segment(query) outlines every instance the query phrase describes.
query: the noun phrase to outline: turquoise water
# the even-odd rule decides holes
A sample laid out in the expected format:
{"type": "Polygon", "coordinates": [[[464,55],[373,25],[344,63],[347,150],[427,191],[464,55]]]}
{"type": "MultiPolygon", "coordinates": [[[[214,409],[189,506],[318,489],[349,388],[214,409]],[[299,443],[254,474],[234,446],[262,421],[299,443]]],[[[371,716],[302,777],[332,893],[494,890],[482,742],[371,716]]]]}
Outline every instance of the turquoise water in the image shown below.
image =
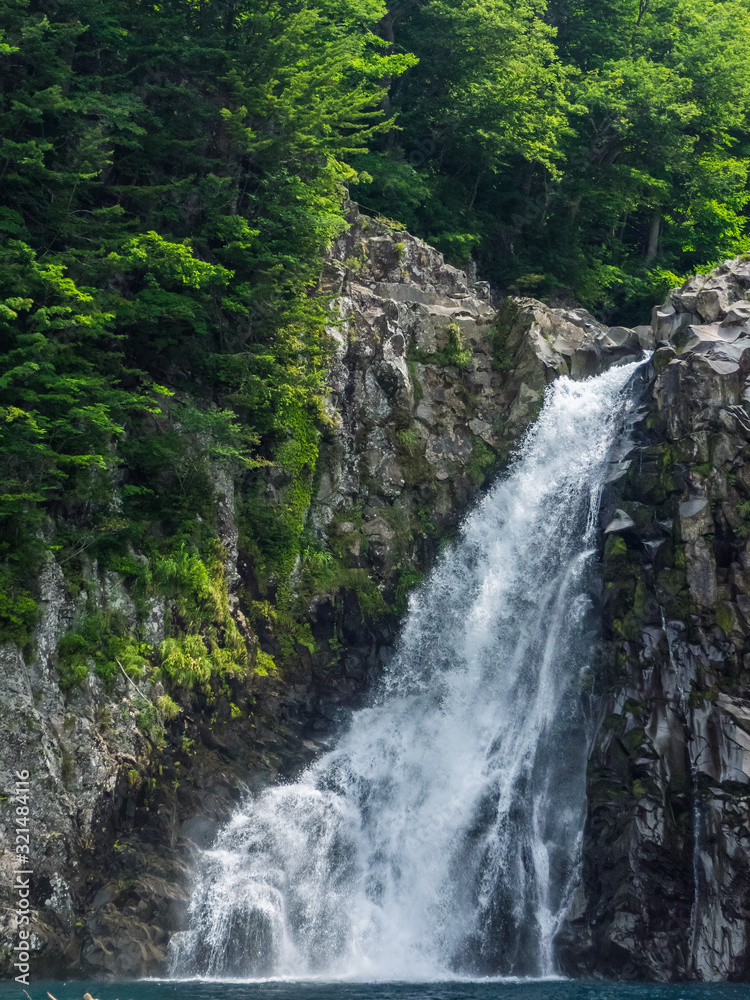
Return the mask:
{"type": "MultiPolygon", "coordinates": [[[[58,1000],[80,1000],[86,990],[99,1000],[750,1000],[750,984],[691,984],[685,985],[598,983],[559,981],[497,981],[430,983],[396,983],[266,982],[243,983],[195,982],[143,982],[95,985],[83,982],[34,982],[27,988],[32,1000],[47,1000],[47,990],[58,1000]]],[[[21,985],[1,983],[0,1000],[25,1000],[21,985]]]]}

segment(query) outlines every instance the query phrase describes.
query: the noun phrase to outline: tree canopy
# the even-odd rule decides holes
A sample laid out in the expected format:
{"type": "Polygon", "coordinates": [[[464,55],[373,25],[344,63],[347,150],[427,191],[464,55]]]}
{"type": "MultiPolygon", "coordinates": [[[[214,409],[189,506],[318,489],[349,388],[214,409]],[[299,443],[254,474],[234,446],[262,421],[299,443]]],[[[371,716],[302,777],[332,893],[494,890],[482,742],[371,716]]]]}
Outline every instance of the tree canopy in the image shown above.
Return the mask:
{"type": "Polygon", "coordinates": [[[387,34],[394,50],[416,54],[421,62],[393,84],[391,98],[395,129],[363,160],[375,183],[355,187],[363,202],[397,217],[445,251],[458,264],[474,256],[481,272],[504,288],[559,300],[573,299],[625,321],[643,318],[651,304],[676,277],[745,249],[747,185],[750,6],[746,0],[620,0],[604,5],[588,0],[506,2],[502,0],[406,0],[390,11],[387,34]]]}
{"type": "Polygon", "coordinates": [[[64,561],[86,546],[99,559],[112,547],[123,555],[130,542],[202,545],[210,531],[205,501],[212,462],[240,471],[270,460],[286,463],[295,486],[277,514],[288,546],[279,561],[289,569],[317,455],[321,387],[327,363],[327,305],[313,294],[327,245],[342,228],[342,186],[357,179],[350,158],[363,153],[379,124],[384,85],[414,61],[407,55],[389,53],[375,30],[387,10],[381,0],[268,0],[163,0],[158,5],[137,0],[0,0],[0,501],[0,553],[5,564],[0,608],[6,637],[26,636],[39,561],[52,538],[64,561]],[[74,526],[76,538],[57,537],[62,525],[74,526]]]}

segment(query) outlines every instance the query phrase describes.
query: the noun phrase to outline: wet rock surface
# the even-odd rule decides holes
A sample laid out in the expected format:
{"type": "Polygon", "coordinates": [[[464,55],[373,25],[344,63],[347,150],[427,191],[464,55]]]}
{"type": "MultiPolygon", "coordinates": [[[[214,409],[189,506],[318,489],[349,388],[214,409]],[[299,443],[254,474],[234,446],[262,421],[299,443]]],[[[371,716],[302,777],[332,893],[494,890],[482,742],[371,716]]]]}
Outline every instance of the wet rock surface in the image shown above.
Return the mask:
{"type": "Polygon", "coordinates": [[[604,547],[604,615],[606,644],[599,678],[604,710],[588,768],[589,806],[584,840],[582,881],[559,942],[562,965],[569,974],[658,979],[745,980],[750,976],[750,572],[750,420],[749,415],[750,265],[740,257],[674,291],[653,316],[655,351],[627,473],[612,493],[604,547]]]}

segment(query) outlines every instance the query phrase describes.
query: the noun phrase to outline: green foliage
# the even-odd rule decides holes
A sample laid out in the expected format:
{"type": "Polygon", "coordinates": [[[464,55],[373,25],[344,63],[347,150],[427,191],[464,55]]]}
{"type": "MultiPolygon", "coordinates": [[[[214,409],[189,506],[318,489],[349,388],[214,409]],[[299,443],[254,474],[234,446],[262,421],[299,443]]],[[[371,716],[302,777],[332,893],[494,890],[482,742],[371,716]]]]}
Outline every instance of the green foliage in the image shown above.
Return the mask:
{"type": "Polygon", "coordinates": [[[261,650],[257,650],[254,673],[260,676],[266,676],[275,674],[277,669],[276,664],[272,656],[261,650]]]}
{"type": "Polygon", "coordinates": [[[457,323],[451,321],[446,330],[448,339],[445,347],[431,353],[415,349],[410,352],[410,361],[416,360],[426,364],[434,364],[442,366],[454,366],[462,370],[470,369],[473,356],[473,350],[465,345],[460,328],[457,323]]]}
{"type": "Polygon", "coordinates": [[[156,706],[143,697],[136,701],[136,712],[135,721],[138,728],[148,739],[152,743],[158,746],[162,746],[164,742],[164,729],[156,706]]]}
{"type": "Polygon", "coordinates": [[[175,634],[162,641],[158,651],[158,662],[163,676],[172,685],[190,690],[196,687],[208,692],[213,678],[220,679],[227,675],[241,676],[246,672],[248,664],[247,648],[230,613],[220,548],[214,547],[204,559],[195,551],[188,551],[184,546],[169,557],[156,560],[153,569],[153,581],[156,592],[173,599],[177,617],[172,626],[175,634]]]}
{"type": "Polygon", "coordinates": [[[410,485],[418,484],[427,482],[434,477],[434,470],[426,458],[425,449],[425,442],[413,428],[396,431],[395,440],[398,461],[406,482],[410,485]]]}
{"type": "Polygon", "coordinates": [[[734,529],[736,534],[743,538],[750,536],[750,500],[743,500],[738,503],[735,509],[742,519],[742,523],[734,529]]]}
{"type": "Polygon", "coordinates": [[[155,589],[160,593],[175,600],[178,613],[184,625],[192,629],[217,621],[223,622],[228,613],[226,606],[227,600],[223,582],[223,570],[219,561],[215,559],[210,569],[196,551],[189,551],[184,547],[168,556],[155,559],[152,573],[155,589]]]}
{"type": "Polygon", "coordinates": [[[342,591],[351,591],[356,598],[363,620],[374,620],[384,615],[388,609],[385,599],[380,589],[364,568],[346,566],[344,560],[326,552],[325,557],[315,556],[306,559],[302,567],[303,573],[300,598],[304,600],[304,594],[326,594],[335,595],[342,591]]]}
{"type": "Polygon", "coordinates": [[[171,721],[177,717],[181,711],[179,707],[169,695],[162,695],[157,698],[156,704],[156,708],[160,716],[166,721],[171,721]]]}
{"type": "Polygon", "coordinates": [[[58,668],[59,685],[62,691],[67,691],[79,684],[88,677],[88,665],[79,658],[87,654],[86,646],[82,643],[77,648],[74,640],[62,648],[64,649],[59,653],[58,668]]]}
{"type": "Polygon", "coordinates": [[[159,648],[159,655],[162,672],[171,683],[189,690],[195,686],[206,687],[216,666],[201,635],[191,634],[179,638],[169,638],[163,641],[159,648]]]}
{"type": "Polygon", "coordinates": [[[491,469],[497,465],[498,456],[482,439],[475,437],[473,442],[472,453],[466,466],[466,474],[476,486],[482,485],[491,469]]]}
{"type": "Polygon", "coordinates": [[[19,645],[23,645],[27,642],[36,623],[39,609],[35,600],[22,588],[11,565],[0,566],[0,642],[14,642],[19,645]]]}
{"type": "Polygon", "coordinates": [[[627,558],[627,545],[621,535],[615,534],[610,534],[606,537],[604,555],[605,562],[627,558]]]}
{"type": "Polygon", "coordinates": [[[644,798],[647,794],[647,789],[645,783],[638,779],[633,782],[632,791],[633,789],[633,795],[639,798],[644,798]]]}
{"type": "Polygon", "coordinates": [[[623,0],[604,6],[594,0],[527,0],[521,4],[498,0],[406,2],[391,10],[388,39],[419,56],[420,63],[392,85],[391,102],[399,126],[356,162],[373,180],[354,189],[368,206],[397,214],[411,230],[435,243],[458,265],[475,258],[484,274],[515,293],[578,299],[591,307],[621,310],[621,318],[641,323],[655,300],[682,275],[745,250],[750,126],[750,8],[745,0],[623,0]]]}
{"type": "MultiPolygon", "coordinates": [[[[408,55],[387,52],[373,30],[386,11],[382,0],[363,0],[350,7],[324,1],[196,4],[191,0],[121,4],[115,0],[0,0],[0,556],[6,568],[0,583],[0,636],[25,642],[35,621],[34,581],[51,545],[72,577],[84,551],[115,567],[133,547],[149,554],[150,568],[134,573],[135,589],[174,593],[182,632],[204,634],[212,617],[218,634],[204,641],[235,644],[213,572],[203,573],[198,555],[175,555],[175,542],[205,552],[216,535],[216,481],[219,470],[239,479],[261,465],[276,464],[289,479],[271,514],[283,540],[268,567],[283,583],[294,565],[312,488],[328,352],[329,306],[314,292],[326,246],[343,229],[343,184],[356,178],[348,160],[363,152],[380,125],[384,79],[394,79],[415,61],[408,55]]],[[[115,660],[100,650],[99,672],[115,660]]]]}
{"type": "Polygon", "coordinates": [[[454,365],[460,369],[465,370],[471,367],[473,355],[472,349],[465,344],[460,328],[457,323],[453,322],[447,326],[448,344],[436,355],[439,364],[454,365]]]}
{"type": "Polygon", "coordinates": [[[61,689],[66,690],[85,679],[91,666],[107,687],[111,687],[117,675],[122,672],[131,677],[142,677],[152,652],[148,644],[140,642],[128,633],[127,624],[118,614],[99,611],[87,611],[79,619],[71,631],[62,636],[57,647],[57,667],[61,689]]]}
{"type": "Polygon", "coordinates": [[[492,368],[497,371],[504,372],[510,370],[512,363],[511,359],[506,347],[507,334],[508,332],[501,323],[495,323],[491,329],[490,338],[492,350],[492,368]]]}
{"type": "Polygon", "coordinates": [[[716,607],[715,616],[716,623],[728,638],[736,626],[734,615],[729,604],[723,602],[719,602],[716,607]]]}
{"type": "MultiPolygon", "coordinates": [[[[38,615],[37,579],[46,559],[58,559],[72,593],[81,588],[91,561],[121,574],[142,618],[154,596],[168,601],[167,638],[157,652],[143,645],[115,615],[90,605],[61,644],[56,658],[62,686],[71,688],[93,671],[109,685],[120,670],[136,678],[150,665],[177,687],[206,690],[248,667],[247,648],[230,614],[218,530],[227,482],[235,487],[242,554],[261,596],[274,599],[272,626],[283,657],[312,642],[303,601],[312,593],[355,592],[364,618],[386,613],[384,596],[353,558],[367,543],[355,511],[342,516],[327,552],[310,545],[305,528],[326,420],[323,402],[332,347],[330,301],[317,287],[326,248],[345,227],[342,198],[347,184],[400,236],[404,223],[462,264],[475,257],[484,275],[517,292],[570,299],[639,319],[684,273],[745,248],[750,129],[750,10],[746,0],[621,0],[607,7],[590,0],[409,0],[391,7],[381,0],[235,1],[0,0],[0,641],[28,642],[38,615]]],[[[396,433],[396,454],[409,484],[432,477],[419,436],[403,428],[396,433]]],[[[457,324],[448,325],[445,347],[408,360],[467,370],[472,360],[457,324]]],[[[480,485],[499,458],[479,439],[466,471],[480,485]]],[[[396,532],[397,559],[412,541],[396,505],[384,513],[396,532]]],[[[500,327],[493,332],[493,368],[505,372],[512,362],[500,327]]],[[[394,600],[401,608],[412,580],[404,569],[394,600]]],[[[422,528],[434,532],[429,512],[420,513],[422,528]]],[[[608,559],[624,557],[609,539],[608,559]]],[[[272,672],[262,653],[254,669],[272,672]]]]}

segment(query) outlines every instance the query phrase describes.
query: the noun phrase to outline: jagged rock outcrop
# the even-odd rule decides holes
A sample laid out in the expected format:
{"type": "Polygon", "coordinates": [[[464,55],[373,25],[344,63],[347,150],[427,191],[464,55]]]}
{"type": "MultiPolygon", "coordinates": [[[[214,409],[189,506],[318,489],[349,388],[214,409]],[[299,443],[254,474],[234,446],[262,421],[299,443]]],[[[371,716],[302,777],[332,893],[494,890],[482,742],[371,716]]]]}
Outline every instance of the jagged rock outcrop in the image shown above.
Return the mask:
{"type": "Polygon", "coordinates": [[[409,235],[362,216],[353,206],[349,230],[333,246],[324,284],[336,297],[342,324],[332,332],[339,345],[329,378],[331,411],[336,427],[323,457],[321,480],[312,516],[324,537],[338,513],[365,503],[365,534],[374,539],[384,558],[394,560],[388,544],[393,536],[374,512],[391,506],[411,512],[427,503],[429,516],[438,532],[456,522],[488,471],[502,463],[541,407],[545,385],[561,373],[583,378],[619,361],[638,356],[651,332],[603,328],[586,310],[553,310],[532,299],[509,299],[494,308],[487,282],[469,283],[466,274],[447,265],[437,251],[409,235]]]}
{"type": "Polygon", "coordinates": [[[563,966],[570,974],[657,979],[747,979],[750,974],[750,538],[750,295],[750,263],[741,257],[684,284],[653,315],[656,349],[628,473],[609,502],[604,547],[606,666],[601,673],[602,719],[589,764],[589,804],[584,846],[582,882],[560,943],[563,966]]]}

